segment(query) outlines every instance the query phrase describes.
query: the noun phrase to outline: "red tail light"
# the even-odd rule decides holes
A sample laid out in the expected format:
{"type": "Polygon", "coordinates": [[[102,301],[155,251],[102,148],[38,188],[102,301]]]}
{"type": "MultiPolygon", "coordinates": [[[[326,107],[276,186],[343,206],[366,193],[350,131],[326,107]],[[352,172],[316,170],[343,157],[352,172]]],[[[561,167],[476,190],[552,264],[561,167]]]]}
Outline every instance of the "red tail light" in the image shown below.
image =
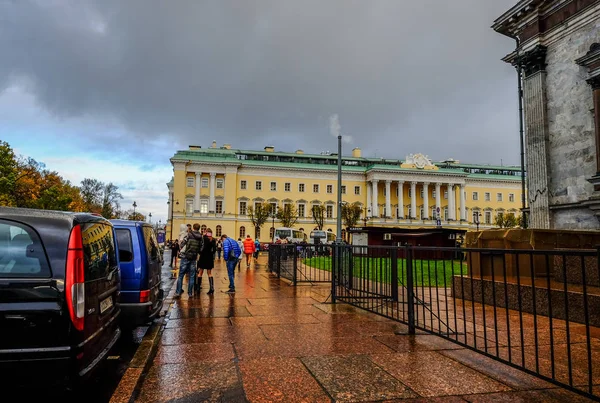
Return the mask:
{"type": "Polygon", "coordinates": [[[140,301],[138,302],[143,303],[148,302],[150,299],[150,290],[144,290],[140,292],[140,301]]]}
{"type": "Polygon", "coordinates": [[[65,285],[68,308],[71,320],[75,328],[80,331],[84,330],[85,308],[84,257],[82,241],[82,234],[80,225],[76,225],[72,230],[70,235],[67,255],[66,266],[65,285]]]}

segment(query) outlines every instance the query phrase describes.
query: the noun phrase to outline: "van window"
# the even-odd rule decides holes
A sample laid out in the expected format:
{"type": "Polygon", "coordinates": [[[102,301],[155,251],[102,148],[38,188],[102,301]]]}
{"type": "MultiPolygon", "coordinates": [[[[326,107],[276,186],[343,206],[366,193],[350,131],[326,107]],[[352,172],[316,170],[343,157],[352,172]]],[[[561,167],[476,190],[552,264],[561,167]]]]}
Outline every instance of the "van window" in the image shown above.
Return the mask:
{"type": "Polygon", "coordinates": [[[143,230],[145,243],[148,257],[149,261],[154,261],[158,260],[158,245],[153,229],[150,227],[143,226],[143,230]]]}
{"type": "Polygon", "coordinates": [[[133,250],[132,239],[130,230],[126,229],[116,229],[117,245],[118,245],[120,260],[122,262],[129,262],[133,260],[133,250]]]}
{"type": "Polygon", "coordinates": [[[87,223],[82,225],[82,236],[84,256],[86,270],[85,277],[85,281],[98,279],[107,277],[110,271],[117,265],[116,252],[113,236],[113,228],[109,225],[98,223],[87,223]]]}
{"type": "Polygon", "coordinates": [[[35,231],[29,227],[18,223],[0,220],[0,277],[50,277],[50,268],[39,237],[35,231]]]}

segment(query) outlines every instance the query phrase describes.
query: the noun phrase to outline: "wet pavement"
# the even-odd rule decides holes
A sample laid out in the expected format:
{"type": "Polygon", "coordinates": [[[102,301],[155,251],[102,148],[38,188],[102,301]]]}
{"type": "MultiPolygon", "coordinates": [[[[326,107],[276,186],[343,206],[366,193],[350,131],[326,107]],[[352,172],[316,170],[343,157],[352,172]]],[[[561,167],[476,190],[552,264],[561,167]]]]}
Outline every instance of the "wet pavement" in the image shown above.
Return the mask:
{"type": "Polygon", "coordinates": [[[166,325],[160,336],[158,350],[134,394],[136,402],[191,402],[212,401],[239,402],[402,401],[488,402],[499,401],[579,402],[587,399],[435,336],[427,334],[408,335],[406,326],[345,304],[330,304],[329,285],[301,285],[294,287],[267,272],[265,255],[249,268],[236,269],[236,294],[225,294],[228,284],[224,263],[217,261],[214,272],[216,293],[208,297],[206,279],[200,295],[173,300],[166,325]]]}

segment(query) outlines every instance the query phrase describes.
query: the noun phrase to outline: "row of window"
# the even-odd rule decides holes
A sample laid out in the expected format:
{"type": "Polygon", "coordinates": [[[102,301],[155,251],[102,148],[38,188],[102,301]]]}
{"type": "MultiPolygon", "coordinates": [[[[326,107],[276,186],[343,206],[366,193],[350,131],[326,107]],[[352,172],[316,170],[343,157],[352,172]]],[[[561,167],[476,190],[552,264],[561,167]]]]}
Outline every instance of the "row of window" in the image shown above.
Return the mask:
{"type": "MultiPolygon", "coordinates": [[[[247,185],[248,185],[246,180],[241,180],[240,185],[240,190],[247,190],[247,185]]],[[[255,181],[255,190],[262,190],[263,186],[262,181],[255,181]]],[[[287,181],[284,185],[284,192],[291,192],[291,183],[287,181]]],[[[272,181],[270,184],[270,191],[277,191],[277,182],[272,181]]],[[[354,186],[354,195],[361,195],[361,186],[354,186]]],[[[306,187],[304,183],[300,183],[298,186],[298,192],[305,192],[306,187]]],[[[313,184],[313,193],[319,193],[320,189],[320,184],[313,184]]],[[[329,194],[333,194],[333,185],[329,184],[326,187],[326,192],[329,194]]],[[[346,195],[346,186],[342,185],[341,193],[346,195]]]]}
{"type": "MultiPolygon", "coordinates": [[[[287,181],[284,185],[284,192],[291,192],[291,183],[287,181]]],[[[241,180],[240,185],[241,190],[247,190],[247,180],[241,180]]],[[[277,182],[272,181],[270,184],[270,191],[277,191],[277,182]]],[[[262,190],[262,181],[255,181],[255,190],[262,190]]],[[[361,186],[354,186],[354,195],[361,195],[361,186]]],[[[319,193],[320,189],[320,184],[313,184],[313,193],[319,193]]],[[[305,192],[305,184],[301,182],[298,186],[298,192],[305,192]]],[[[326,192],[329,194],[333,194],[333,185],[326,185],[326,192]]],[[[485,192],[484,197],[486,202],[491,200],[491,192],[485,192]]],[[[479,200],[479,196],[478,192],[472,192],[472,200],[479,200]]],[[[497,193],[497,202],[503,202],[503,193],[497,193]]],[[[509,202],[514,202],[515,200],[514,193],[509,193],[509,202]]],[[[346,186],[342,184],[341,193],[346,195],[346,186]]],[[[424,191],[421,187],[420,192],[421,199],[424,197],[424,191]]],[[[444,199],[448,199],[448,192],[444,190],[444,199]]],[[[411,189],[408,189],[408,197],[412,197],[412,193],[411,189]]],[[[432,197],[436,198],[436,190],[432,190],[432,197]]],[[[386,190],[384,189],[382,194],[386,195],[386,190]]]]}
{"type": "MultiPolygon", "coordinates": [[[[216,188],[219,189],[223,189],[224,187],[224,179],[222,178],[217,178],[216,181],[216,188]]],[[[186,181],[187,187],[194,187],[195,185],[195,178],[193,177],[187,177],[187,183],[186,181]]],[[[201,178],[201,188],[208,188],[209,186],[209,179],[207,178],[201,178]]]]}
{"type": "MultiPolygon", "coordinates": [[[[205,214],[209,213],[209,200],[205,199],[200,199],[200,213],[205,214]]],[[[186,213],[191,215],[194,211],[194,199],[186,199],[186,213]]],[[[223,214],[223,200],[215,200],[215,213],[219,214],[223,214]]]]}

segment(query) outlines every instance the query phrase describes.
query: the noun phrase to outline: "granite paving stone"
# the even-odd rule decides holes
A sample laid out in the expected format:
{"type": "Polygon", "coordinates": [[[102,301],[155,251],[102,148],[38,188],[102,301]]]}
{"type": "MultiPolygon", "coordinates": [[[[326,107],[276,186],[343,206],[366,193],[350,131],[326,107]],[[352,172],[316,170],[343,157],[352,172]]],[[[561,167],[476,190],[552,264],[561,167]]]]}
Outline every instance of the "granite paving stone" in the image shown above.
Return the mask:
{"type": "Polygon", "coordinates": [[[340,402],[385,400],[399,398],[417,397],[418,396],[397,379],[372,362],[369,357],[362,355],[351,355],[347,356],[325,356],[305,357],[301,359],[312,374],[326,390],[333,399],[340,402]]]}
{"type": "Polygon", "coordinates": [[[459,395],[469,393],[494,392],[512,390],[508,387],[476,371],[434,351],[423,351],[421,352],[399,353],[373,356],[373,361],[378,364],[388,372],[408,386],[420,395],[426,397],[448,395],[459,395]]]}
{"type": "Polygon", "coordinates": [[[228,361],[234,359],[235,355],[232,343],[193,343],[189,344],[167,345],[160,346],[154,361],[157,364],[171,364],[201,362],[211,362],[228,361]]]}
{"type": "Polygon", "coordinates": [[[253,402],[330,402],[331,400],[315,379],[308,371],[301,361],[296,358],[265,358],[240,362],[240,367],[247,398],[253,402]]]}
{"type": "Polygon", "coordinates": [[[547,390],[521,391],[486,394],[475,394],[463,396],[466,401],[474,403],[549,403],[576,403],[591,402],[591,400],[569,391],[558,389],[549,389],[547,390]]]}

